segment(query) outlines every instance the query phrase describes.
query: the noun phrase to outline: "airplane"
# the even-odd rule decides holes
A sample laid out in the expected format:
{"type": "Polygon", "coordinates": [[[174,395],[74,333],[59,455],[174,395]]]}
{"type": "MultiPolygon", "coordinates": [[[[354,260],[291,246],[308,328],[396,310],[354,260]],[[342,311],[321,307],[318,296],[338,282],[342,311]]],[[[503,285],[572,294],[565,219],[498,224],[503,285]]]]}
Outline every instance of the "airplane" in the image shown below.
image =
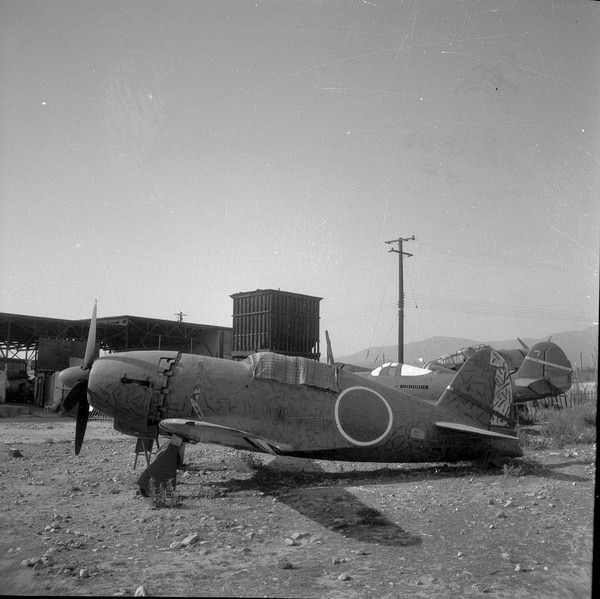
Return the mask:
{"type": "MultiPolygon", "coordinates": [[[[529,348],[522,340],[516,337],[523,349],[498,350],[506,361],[514,383],[514,401],[518,403],[542,399],[563,394],[569,390],[572,384],[572,365],[561,348],[557,344],[550,342],[551,336],[546,342],[540,342],[529,348]]],[[[484,346],[480,345],[460,349],[455,353],[441,356],[426,364],[425,368],[435,368],[439,366],[448,368],[452,371],[456,371],[467,357],[484,346]]]]}
{"type": "Polygon", "coordinates": [[[83,364],[63,370],[59,376],[63,385],[71,389],[64,401],[66,411],[76,408],[75,455],[82,447],[90,406],[114,418],[114,429],[141,439],[158,439],[159,432],[171,437],[137,480],[141,495],[150,495],[153,485],[176,484],[177,469],[182,463],[185,443],[215,443],[243,450],[311,459],[369,462],[445,462],[486,460],[495,465],[522,455],[514,418],[512,387],[507,364],[498,351],[486,346],[468,358],[434,403],[380,383],[377,377],[366,378],[327,363],[268,352],[252,354],[242,362],[174,351],[135,351],[107,354],[94,359],[97,305],[94,306],[83,364]]]}
{"type": "MultiPolygon", "coordinates": [[[[496,350],[505,360],[514,385],[513,398],[514,403],[523,403],[566,393],[572,385],[572,366],[561,348],[549,340],[538,343],[530,348],[519,339],[524,350],[496,350]]],[[[435,402],[468,358],[487,346],[483,344],[460,349],[454,353],[446,354],[426,363],[423,367],[391,362],[383,364],[373,369],[338,363],[339,367],[355,372],[358,376],[379,382],[394,389],[401,390],[431,402],[435,402]]],[[[332,353],[327,359],[333,361],[332,353]]]]}

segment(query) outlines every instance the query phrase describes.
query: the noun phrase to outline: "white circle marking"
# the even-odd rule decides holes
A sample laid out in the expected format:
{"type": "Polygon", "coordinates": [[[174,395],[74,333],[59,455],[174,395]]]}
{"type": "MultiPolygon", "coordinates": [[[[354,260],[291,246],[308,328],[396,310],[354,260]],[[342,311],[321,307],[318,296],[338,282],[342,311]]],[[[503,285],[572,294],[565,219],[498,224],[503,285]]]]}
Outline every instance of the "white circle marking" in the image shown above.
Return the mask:
{"type": "Polygon", "coordinates": [[[393,420],[393,414],[390,406],[386,399],[378,392],[366,387],[360,386],[354,386],[346,389],[340,393],[336,401],[334,411],[335,420],[339,431],[345,439],[358,446],[368,446],[376,444],[386,437],[392,428],[393,420]],[[339,405],[341,400],[345,394],[354,390],[364,390],[373,394],[383,401],[388,411],[389,418],[387,427],[384,433],[374,440],[368,441],[359,441],[353,438],[344,431],[339,418],[339,405]]]}

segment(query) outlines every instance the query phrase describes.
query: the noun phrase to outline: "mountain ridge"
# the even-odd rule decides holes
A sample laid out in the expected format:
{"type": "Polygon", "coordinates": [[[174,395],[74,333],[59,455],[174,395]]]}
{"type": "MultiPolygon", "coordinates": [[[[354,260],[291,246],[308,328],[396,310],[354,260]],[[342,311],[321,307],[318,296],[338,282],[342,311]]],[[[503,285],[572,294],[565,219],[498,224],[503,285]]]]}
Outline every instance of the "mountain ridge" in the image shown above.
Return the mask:
{"type": "MultiPolygon", "coordinates": [[[[478,340],[465,338],[441,336],[435,336],[424,340],[406,343],[404,349],[404,363],[421,365],[443,354],[453,352],[460,348],[480,344],[490,345],[496,349],[516,349],[522,347],[516,338],[498,341],[478,340]]],[[[579,369],[582,358],[584,367],[597,365],[598,345],[598,326],[595,325],[579,331],[567,331],[556,333],[544,338],[521,338],[529,347],[548,338],[561,347],[574,367],[579,369]]],[[[365,349],[350,355],[337,357],[334,352],[336,361],[352,364],[359,366],[374,367],[386,361],[388,362],[397,360],[397,345],[371,347],[370,350],[365,349]]]]}

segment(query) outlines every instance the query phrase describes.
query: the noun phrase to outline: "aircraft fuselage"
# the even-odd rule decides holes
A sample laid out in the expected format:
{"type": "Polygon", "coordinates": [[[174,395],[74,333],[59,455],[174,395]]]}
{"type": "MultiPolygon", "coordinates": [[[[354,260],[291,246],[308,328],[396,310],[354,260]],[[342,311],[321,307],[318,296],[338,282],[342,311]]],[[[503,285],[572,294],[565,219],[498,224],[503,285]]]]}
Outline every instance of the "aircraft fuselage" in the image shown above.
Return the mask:
{"type": "MultiPolygon", "coordinates": [[[[413,383],[431,386],[430,396],[424,399],[415,396],[414,389],[393,388],[350,372],[338,371],[334,378],[332,368],[318,362],[311,384],[293,384],[282,375],[259,375],[248,359],[241,362],[175,352],[148,351],[112,354],[100,357],[94,363],[89,377],[88,390],[90,405],[114,417],[116,430],[136,436],[157,438],[159,421],[173,418],[207,422],[245,431],[265,439],[282,455],[339,460],[393,462],[452,461],[478,459],[491,451],[508,457],[522,455],[517,440],[495,439],[440,429],[435,422],[456,420],[456,413],[434,402],[448,383],[440,385],[434,376],[429,383],[413,383]]],[[[249,449],[248,445],[240,442],[239,449],[249,449]]]]}

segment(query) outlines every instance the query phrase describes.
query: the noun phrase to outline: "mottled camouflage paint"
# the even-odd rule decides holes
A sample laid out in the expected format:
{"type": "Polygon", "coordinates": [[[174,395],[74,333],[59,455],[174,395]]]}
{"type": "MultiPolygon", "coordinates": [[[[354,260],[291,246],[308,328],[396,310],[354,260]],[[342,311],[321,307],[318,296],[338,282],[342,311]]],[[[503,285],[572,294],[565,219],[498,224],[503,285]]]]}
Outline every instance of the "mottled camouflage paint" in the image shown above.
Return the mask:
{"type": "Polygon", "coordinates": [[[158,420],[166,418],[179,418],[221,425],[245,431],[265,440],[281,454],[324,459],[391,462],[448,461],[482,458],[489,454],[512,456],[522,455],[517,440],[491,439],[477,435],[444,430],[436,426],[436,421],[457,422],[489,430],[496,408],[506,409],[504,404],[494,403],[494,391],[506,381],[506,374],[496,375],[502,367],[491,363],[497,360],[488,347],[466,364],[451,383],[454,390],[447,390],[435,404],[347,371],[337,371],[338,391],[303,385],[295,385],[254,377],[250,360],[239,362],[173,352],[133,352],[103,356],[95,361],[89,379],[90,402],[96,408],[115,417],[115,428],[127,434],[156,437],[158,420]],[[364,402],[337,400],[342,393],[363,393],[364,402]],[[353,435],[367,444],[360,445],[352,441],[353,435]],[[362,421],[365,427],[364,435],[359,434],[362,421]],[[350,436],[343,426],[355,431],[350,436]],[[367,391],[347,391],[356,387],[367,391]],[[338,418],[336,423],[336,401],[338,405],[338,418]]]}

